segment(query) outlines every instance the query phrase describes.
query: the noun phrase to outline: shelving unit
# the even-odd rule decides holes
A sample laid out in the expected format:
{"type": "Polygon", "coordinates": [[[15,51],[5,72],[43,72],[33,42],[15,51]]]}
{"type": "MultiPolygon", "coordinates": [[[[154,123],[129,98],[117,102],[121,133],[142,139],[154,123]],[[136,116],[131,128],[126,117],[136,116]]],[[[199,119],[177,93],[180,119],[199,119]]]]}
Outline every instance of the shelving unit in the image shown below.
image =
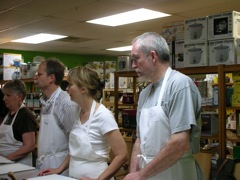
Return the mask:
{"type": "Polygon", "coordinates": [[[115,94],[114,99],[114,115],[116,119],[117,120],[118,120],[119,114],[119,107],[122,107],[136,109],[137,107],[137,99],[138,99],[136,90],[137,78],[138,77],[136,72],[134,71],[117,71],[119,72],[115,72],[114,79],[114,85],[115,83],[114,90],[115,94]],[[133,78],[132,91],[134,99],[134,103],[132,104],[127,104],[119,103],[119,99],[118,101],[119,95],[119,91],[118,87],[119,81],[119,77],[124,77],[133,78]]]}
{"type": "MultiPolygon", "coordinates": [[[[218,106],[214,107],[218,110],[218,135],[212,136],[213,137],[205,136],[200,137],[202,138],[206,138],[211,139],[218,140],[219,144],[219,157],[221,158],[225,158],[226,156],[226,143],[227,137],[226,132],[227,134],[226,125],[226,109],[230,107],[226,107],[226,88],[225,75],[226,73],[239,72],[240,70],[240,65],[236,64],[237,65],[226,65],[220,64],[222,65],[204,67],[184,68],[175,69],[187,75],[188,75],[213,74],[218,74],[218,106]]],[[[118,78],[121,77],[132,77],[133,79],[133,91],[135,99],[137,99],[136,96],[136,83],[137,75],[135,71],[118,71],[120,72],[115,72],[114,81],[115,85],[114,89],[115,95],[114,100],[115,118],[118,119],[118,115],[119,113],[118,108],[120,105],[118,101],[118,82],[119,82],[118,78]]],[[[231,140],[237,141],[235,142],[240,142],[240,138],[239,137],[235,137],[231,140]]],[[[133,105],[134,107],[132,108],[137,108],[137,101],[135,101],[133,105]]],[[[232,108],[240,110],[240,107],[232,107],[232,108]]]]}

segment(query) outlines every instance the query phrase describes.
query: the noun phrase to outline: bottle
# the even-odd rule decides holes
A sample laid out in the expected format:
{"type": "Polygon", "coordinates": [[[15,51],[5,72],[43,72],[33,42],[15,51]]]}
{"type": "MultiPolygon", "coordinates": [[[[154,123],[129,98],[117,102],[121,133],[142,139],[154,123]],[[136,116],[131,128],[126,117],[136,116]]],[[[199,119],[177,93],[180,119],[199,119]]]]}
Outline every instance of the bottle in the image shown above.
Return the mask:
{"type": "Polygon", "coordinates": [[[213,105],[218,105],[218,88],[216,85],[213,89],[213,105]]]}

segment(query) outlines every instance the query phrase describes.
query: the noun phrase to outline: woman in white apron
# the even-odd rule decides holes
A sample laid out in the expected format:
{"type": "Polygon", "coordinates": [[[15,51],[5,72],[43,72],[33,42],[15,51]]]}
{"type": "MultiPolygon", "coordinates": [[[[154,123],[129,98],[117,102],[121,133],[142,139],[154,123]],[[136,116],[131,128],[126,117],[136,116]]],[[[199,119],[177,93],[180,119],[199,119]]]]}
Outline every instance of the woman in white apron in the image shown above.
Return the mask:
{"type": "Polygon", "coordinates": [[[81,180],[90,179],[113,179],[114,174],[118,171],[127,159],[127,148],[123,138],[118,128],[118,126],[111,112],[103,105],[96,102],[98,93],[101,92],[102,85],[96,72],[85,67],[76,67],[69,72],[68,79],[69,83],[67,90],[72,100],[78,104],[81,108],[80,114],[74,125],[69,138],[69,148],[70,154],[59,168],[55,169],[47,169],[39,174],[39,175],[56,173],[60,173],[69,167],[69,177],[78,178],[81,180]],[[108,165],[110,148],[111,148],[115,156],[110,165],[108,165]]]}
{"type": "Polygon", "coordinates": [[[4,96],[4,100],[9,110],[9,112],[5,117],[0,127],[0,155],[2,155],[9,159],[23,164],[32,166],[32,152],[35,147],[35,133],[37,129],[37,125],[35,120],[35,116],[33,114],[29,109],[24,106],[23,101],[25,98],[26,92],[25,85],[22,81],[18,80],[14,80],[6,83],[3,88],[4,96]],[[21,135],[21,137],[17,137],[17,133],[21,135]]]}

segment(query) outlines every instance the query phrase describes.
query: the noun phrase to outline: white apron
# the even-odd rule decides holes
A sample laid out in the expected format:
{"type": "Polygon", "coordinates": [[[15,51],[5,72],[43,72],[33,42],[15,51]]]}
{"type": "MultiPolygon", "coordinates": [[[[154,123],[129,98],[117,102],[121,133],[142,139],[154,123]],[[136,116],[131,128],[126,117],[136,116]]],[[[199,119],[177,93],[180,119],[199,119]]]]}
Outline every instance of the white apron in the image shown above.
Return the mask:
{"type": "Polygon", "coordinates": [[[92,119],[96,105],[96,101],[93,101],[88,121],[85,123],[88,123],[86,127],[83,126],[79,120],[76,121],[70,134],[69,141],[69,145],[70,153],[71,157],[69,167],[69,176],[75,178],[81,178],[88,177],[93,179],[98,178],[101,174],[108,166],[107,162],[109,157],[105,157],[101,155],[96,154],[92,148],[89,137],[89,132],[92,119]]]}
{"type": "MultiPolygon", "coordinates": [[[[162,98],[166,85],[168,79],[172,70],[170,66],[165,74],[157,105],[153,107],[149,108],[143,108],[146,103],[146,100],[141,111],[140,120],[140,135],[141,143],[140,148],[142,154],[137,156],[139,156],[139,167],[142,168],[147,164],[154,159],[170,138],[171,134],[170,126],[169,121],[162,108],[161,107],[161,102],[162,98]]],[[[197,174],[195,166],[195,161],[193,157],[191,152],[188,152],[175,164],[171,167],[160,173],[148,179],[149,180],[196,180],[198,179],[196,175],[197,174]]]]}
{"type": "MultiPolygon", "coordinates": [[[[10,125],[6,125],[4,124],[7,120],[9,116],[9,114],[6,115],[1,125],[0,126],[0,154],[6,156],[18,150],[23,144],[23,142],[19,141],[14,138],[13,127],[12,127],[14,123],[17,116],[19,110],[15,113],[15,114],[13,119],[10,125]]],[[[19,163],[27,165],[32,166],[32,153],[30,153],[23,158],[17,161],[17,163],[19,163]]],[[[19,109],[26,107],[22,104],[20,108],[19,109]]]]}
{"type": "MultiPolygon", "coordinates": [[[[67,156],[69,152],[68,149],[68,137],[59,126],[57,121],[53,113],[55,102],[61,91],[61,89],[59,89],[56,93],[53,105],[52,106],[51,111],[47,114],[41,114],[40,128],[38,142],[38,158],[36,164],[38,169],[41,170],[48,168],[57,168],[60,166],[67,156]]],[[[61,174],[67,176],[68,174],[68,169],[61,174]]]]}

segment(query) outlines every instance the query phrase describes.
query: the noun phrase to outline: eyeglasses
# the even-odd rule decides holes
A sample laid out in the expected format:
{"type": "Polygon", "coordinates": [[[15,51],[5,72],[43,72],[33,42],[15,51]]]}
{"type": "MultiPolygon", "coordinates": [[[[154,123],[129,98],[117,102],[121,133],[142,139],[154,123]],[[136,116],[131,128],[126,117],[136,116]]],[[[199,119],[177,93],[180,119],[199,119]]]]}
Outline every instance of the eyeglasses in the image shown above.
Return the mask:
{"type": "Polygon", "coordinates": [[[43,75],[47,75],[48,74],[37,72],[36,71],[35,76],[38,77],[43,75]]]}

